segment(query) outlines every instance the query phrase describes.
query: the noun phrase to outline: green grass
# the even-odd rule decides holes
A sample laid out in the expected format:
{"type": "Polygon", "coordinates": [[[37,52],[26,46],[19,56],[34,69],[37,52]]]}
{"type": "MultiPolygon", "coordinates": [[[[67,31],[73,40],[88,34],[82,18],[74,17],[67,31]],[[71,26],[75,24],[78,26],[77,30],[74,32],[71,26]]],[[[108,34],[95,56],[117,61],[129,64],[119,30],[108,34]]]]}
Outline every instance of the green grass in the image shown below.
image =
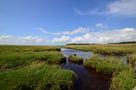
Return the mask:
{"type": "Polygon", "coordinates": [[[42,52],[19,52],[21,53],[13,52],[9,52],[0,54],[0,69],[3,70],[1,69],[11,68],[15,67],[22,66],[26,65],[32,62],[32,61],[36,61],[38,60],[47,62],[45,63],[54,64],[59,64],[65,61],[65,59],[61,52],[53,51],[44,51],[42,52]]]}
{"type": "Polygon", "coordinates": [[[130,55],[128,59],[128,63],[131,64],[135,71],[136,71],[136,53],[135,53],[131,55],[130,55]]]}
{"type": "Polygon", "coordinates": [[[79,64],[83,63],[83,58],[82,58],[78,56],[72,55],[68,57],[69,61],[75,63],[79,63],[79,64]]]}
{"type": "Polygon", "coordinates": [[[75,73],[69,70],[62,69],[57,65],[66,61],[63,55],[60,51],[60,48],[56,46],[11,46],[5,45],[7,46],[1,45],[0,48],[0,89],[3,90],[73,90],[74,88],[74,82],[76,78],[76,77],[75,73]]]}
{"type": "Polygon", "coordinates": [[[1,90],[59,90],[63,89],[67,90],[71,90],[73,89],[74,81],[76,76],[72,71],[66,70],[60,68],[56,65],[48,65],[43,62],[34,62],[27,66],[26,66],[23,68],[15,70],[8,71],[2,72],[0,72],[0,86],[1,90]]]}
{"type": "Polygon", "coordinates": [[[32,61],[39,60],[43,60],[47,62],[47,63],[54,64],[59,64],[65,61],[63,56],[62,53],[58,52],[60,51],[60,48],[56,46],[24,46],[8,45],[0,45],[0,71],[9,68],[7,69],[16,67],[20,66],[24,66],[32,62],[32,61]]]}
{"type": "Polygon", "coordinates": [[[81,50],[87,51],[91,51],[97,53],[107,55],[123,55],[130,54],[136,52],[136,48],[135,50],[136,46],[134,43],[134,45],[132,44],[93,44],[95,45],[91,44],[93,45],[67,45],[63,47],[67,48],[71,48],[81,50]]]}
{"type": "Polygon", "coordinates": [[[95,54],[92,56],[92,57],[84,62],[84,66],[88,68],[93,69],[98,73],[108,76],[112,76],[113,74],[118,72],[122,70],[122,69],[126,67],[122,64],[122,62],[121,61],[114,57],[110,57],[102,58],[95,54]]]}
{"type": "Polygon", "coordinates": [[[60,51],[60,48],[56,46],[21,46],[17,45],[19,46],[15,45],[0,45],[0,53],[7,52],[26,52],[30,51],[35,52],[48,51],[60,51]]]}
{"type": "Polygon", "coordinates": [[[121,71],[118,75],[113,77],[112,79],[112,83],[110,89],[111,90],[132,90],[136,85],[136,75],[133,70],[134,69],[129,68],[131,69],[128,69],[121,71]]]}

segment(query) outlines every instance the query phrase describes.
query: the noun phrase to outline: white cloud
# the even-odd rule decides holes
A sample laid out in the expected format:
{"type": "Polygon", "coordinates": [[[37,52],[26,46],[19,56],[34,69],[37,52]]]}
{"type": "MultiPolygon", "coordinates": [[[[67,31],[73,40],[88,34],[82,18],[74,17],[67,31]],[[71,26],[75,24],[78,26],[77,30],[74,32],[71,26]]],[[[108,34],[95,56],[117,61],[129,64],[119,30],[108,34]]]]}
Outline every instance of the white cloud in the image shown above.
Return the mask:
{"type": "Polygon", "coordinates": [[[28,36],[22,37],[18,37],[11,35],[0,35],[0,44],[21,44],[19,45],[23,44],[28,45],[35,44],[39,44],[46,41],[45,38],[38,37],[28,36]]]}
{"type": "Polygon", "coordinates": [[[120,0],[116,1],[112,3],[110,3],[107,7],[109,13],[112,14],[125,15],[136,15],[136,0],[120,0]]]}
{"type": "Polygon", "coordinates": [[[48,34],[54,34],[47,31],[43,28],[38,28],[36,29],[43,33],[48,34]]]}
{"type": "Polygon", "coordinates": [[[136,28],[134,28],[126,27],[126,28],[110,30],[106,31],[98,32],[88,32],[79,36],[76,35],[73,39],[71,36],[63,35],[59,37],[51,38],[48,39],[43,37],[29,36],[19,37],[11,35],[0,35],[0,44],[11,44],[28,45],[47,45],[52,44],[56,45],[58,44],[75,43],[112,43],[126,41],[136,41],[136,28]]]}
{"type": "Polygon", "coordinates": [[[100,15],[107,14],[107,12],[101,12],[101,11],[97,9],[84,11],[78,9],[74,9],[74,12],[79,15],[83,16],[94,15],[100,15]]]}
{"type": "Polygon", "coordinates": [[[121,29],[117,29],[109,31],[103,32],[97,32],[87,33],[81,36],[73,38],[70,43],[112,43],[116,42],[129,41],[136,41],[136,28],[125,28],[121,29]]]}
{"type": "Polygon", "coordinates": [[[22,37],[20,38],[23,42],[28,43],[39,43],[43,41],[44,41],[44,39],[39,37],[25,36],[27,37],[22,37]]]}
{"type": "Polygon", "coordinates": [[[82,16],[88,15],[92,15],[92,14],[97,12],[93,11],[92,12],[88,11],[84,12],[78,9],[74,8],[74,12],[79,15],[84,15],[82,16]]]}
{"type": "Polygon", "coordinates": [[[43,28],[39,28],[37,29],[44,33],[46,34],[57,35],[71,35],[75,34],[84,33],[88,32],[88,28],[82,27],[80,27],[73,30],[74,31],[70,31],[58,32],[54,32],[56,33],[49,32],[45,30],[43,28]]]}
{"type": "Polygon", "coordinates": [[[70,39],[70,37],[68,36],[62,36],[59,38],[55,38],[51,41],[53,42],[60,43],[65,43],[69,41],[70,39]]]}
{"type": "Polygon", "coordinates": [[[102,8],[98,9],[83,11],[78,9],[74,9],[75,13],[79,15],[107,15],[111,14],[116,15],[131,16],[134,16],[135,18],[136,14],[136,0],[116,0],[106,5],[105,8],[101,9],[102,8]]]}
{"type": "Polygon", "coordinates": [[[101,23],[97,23],[96,26],[96,28],[103,30],[109,29],[107,28],[109,27],[105,24],[101,23]]]}

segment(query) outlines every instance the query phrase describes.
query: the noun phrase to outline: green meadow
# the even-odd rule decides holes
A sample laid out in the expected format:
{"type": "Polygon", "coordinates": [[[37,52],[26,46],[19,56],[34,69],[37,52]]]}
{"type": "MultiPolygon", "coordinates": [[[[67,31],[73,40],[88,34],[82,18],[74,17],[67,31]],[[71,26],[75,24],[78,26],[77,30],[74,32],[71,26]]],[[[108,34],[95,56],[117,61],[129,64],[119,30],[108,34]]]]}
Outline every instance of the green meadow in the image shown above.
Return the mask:
{"type": "Polygon", "coordinates": [[[65,62],[65,58],[61,52],[60,53],[60,48],[53,46],[10,46],[6,45],[8,46],[0,46],[0,89],[3,90],[73,90],[74,88],[74,82],[76,78],[76,76],[74,72],[69,70],[59,68],[61,67],[58,65],[65,62]]]}

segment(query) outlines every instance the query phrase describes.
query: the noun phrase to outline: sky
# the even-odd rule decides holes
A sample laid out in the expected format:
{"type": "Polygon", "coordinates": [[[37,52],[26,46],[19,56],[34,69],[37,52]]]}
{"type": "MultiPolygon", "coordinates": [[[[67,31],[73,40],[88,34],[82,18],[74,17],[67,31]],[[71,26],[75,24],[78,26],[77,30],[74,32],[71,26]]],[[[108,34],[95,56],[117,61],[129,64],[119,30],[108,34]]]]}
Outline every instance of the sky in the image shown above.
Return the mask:
{"type": "Polygon", "coordinates": [[[136,0],[0,0],[0,44],[8,44],[8,45],[12,44],[19,45],[63,45],[69,43],[111,43],[127,41],[136,41],[136,0]]]}

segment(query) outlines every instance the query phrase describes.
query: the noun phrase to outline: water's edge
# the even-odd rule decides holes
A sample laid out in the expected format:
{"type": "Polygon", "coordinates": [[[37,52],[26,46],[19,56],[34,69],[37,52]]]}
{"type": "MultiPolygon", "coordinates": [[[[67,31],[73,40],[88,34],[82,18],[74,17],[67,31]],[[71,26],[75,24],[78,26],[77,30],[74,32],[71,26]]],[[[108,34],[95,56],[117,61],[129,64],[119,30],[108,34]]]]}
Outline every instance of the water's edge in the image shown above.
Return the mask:
{"type": "Polygon", "coordinates": [[[95,72],[91,71],[87,69],[81,64],[76,64],[69,62],[68,58],[67,58],[70,54],[71,55],[75,54],[85,59],[90,57],[90,55],[91,57],[93,53],[91,52],[87,52],[78,50],[70,49],[61,48],[61,51],[64,55],[66,57],[66,63],[62,64],[61,65],[62,68],[71,70],[75,72],[77,76],[77,78],[75,82],[75,86],[76,90],[109,90],[110,85],[110,81],[112,80],[108,79],[110,78],[104,77],[100,75],[95,72]]]}

